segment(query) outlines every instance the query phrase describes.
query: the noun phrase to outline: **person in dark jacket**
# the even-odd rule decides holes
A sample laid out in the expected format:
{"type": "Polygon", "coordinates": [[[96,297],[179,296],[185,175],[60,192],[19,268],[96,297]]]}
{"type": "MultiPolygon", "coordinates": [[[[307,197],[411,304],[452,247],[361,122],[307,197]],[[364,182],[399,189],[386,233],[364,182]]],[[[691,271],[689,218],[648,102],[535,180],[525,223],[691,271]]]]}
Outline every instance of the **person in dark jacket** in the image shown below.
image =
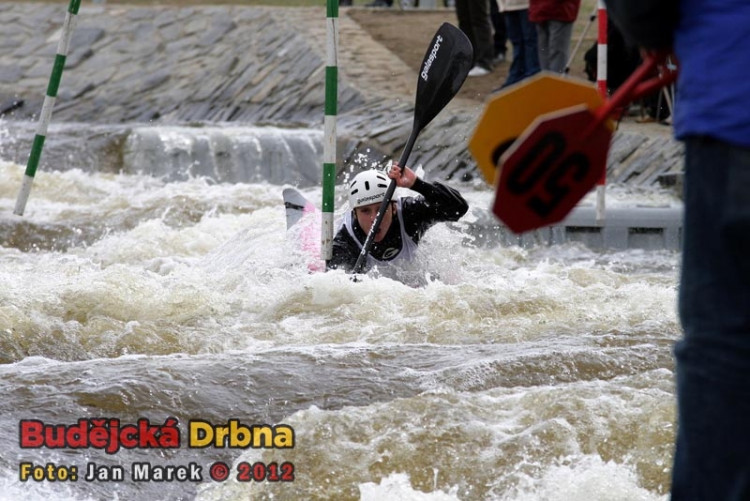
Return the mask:
{"type": "Polygon", "coordinates": [[[530,0],[529,9],[529,20],[536,25],[538,57],[541,69],[560,73],[564,73],[568,63],[573,25],[577,17],[580,6],[580,0],[530,0]]]}
{"type": "Polygon", "coordinates": [[[685,143],[683,250],[678,302],[684,336],[676,345],[677,434],[672,475],[671,501],[738,501],[750,499],[750,338],[750,112],[750,81],[746,64],[750,55],[750,3],[745,0],[606,0],[609,15],[626,36],[648,50],[666,53],[673,47],[680,66],[673,120],[675,135],[685,143]]]}
{"type": "Polygon", "coordinates": [[[418,243],[427,229],[439,222],[458,220],[468,211],[468,204],[458,191],[438,182],[430,183],[421,179],[408,167],[402,170],[398,163],[393,163],[387,175],[377,169],[360,172],[349,184],[349,202],[351,210],[346,214],[341,228],[335,236],[332,247],[332,259],[327,262],[328,269],[343,269],[350,273],[354,267],[383,200],[391,179],[395,179],[398,187],[408,188],[420,194],[416,197],[405,197],[391,201],[381,223],[368,256],[366,270],[376,265],[380,267],[414,259],[418,243]]]}

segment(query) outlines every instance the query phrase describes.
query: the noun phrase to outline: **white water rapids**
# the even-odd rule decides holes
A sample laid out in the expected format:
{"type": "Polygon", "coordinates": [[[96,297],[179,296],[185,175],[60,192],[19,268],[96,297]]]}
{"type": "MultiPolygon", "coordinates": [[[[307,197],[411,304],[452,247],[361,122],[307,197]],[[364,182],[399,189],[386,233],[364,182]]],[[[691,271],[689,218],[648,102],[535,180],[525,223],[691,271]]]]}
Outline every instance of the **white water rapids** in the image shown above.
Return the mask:
{"type": "MultiPolygon", "coordinates": [[[[476,245],[468,224],[491,205],[491,190],[457,185],[472,206],[464,222],[431,228],[419,248],[427,284],[416,288],[382,277],[355,282],[341,272],[310,274],[287,236],[280,184],[215,183],[204,178],[168,181],[147,175],[87,173],[77,169],[38,172],[24,218],[11,216],[24,166],[0,159],[0,284],[0,499],[198,499],[202,500],[263,499],[654,501],[667,499],[675,415],[671,348],[680,333],[675,311],[678,254],[665,251],[597,251],[574,245],[528,248],[476,245]],[[294,449],[229,448],[123,449],[112,455],[98,449],[20,448],[19,420],[71,425],[81,418],[117,418],[128,424],[144,417],[159,425],[173,415],[183,431],[192,418],[223,425],[233,418],[245,424],[287,424],[295,430],[294,449]],[[21,462],[76,465],[83,472],[88,463],[126,467],[124,482],[19,480],[21,462]],[[202,482],[133,482],[129,466],[138,461],[156,464],[197,464],[204,468],[202,482]],[[293,463],[296,477],[292,482],[241,482],[235,478],[241,462],[293,463]],[[224,482],[212,481],[207,471],[216,460],[229,464],[233,474],[224,482]]],[[[628,201],[628,192],[611,191],[614,203],[628,201]]],[[[303,192],[317,204],[321,192],[313,187],[303,192]]]]}

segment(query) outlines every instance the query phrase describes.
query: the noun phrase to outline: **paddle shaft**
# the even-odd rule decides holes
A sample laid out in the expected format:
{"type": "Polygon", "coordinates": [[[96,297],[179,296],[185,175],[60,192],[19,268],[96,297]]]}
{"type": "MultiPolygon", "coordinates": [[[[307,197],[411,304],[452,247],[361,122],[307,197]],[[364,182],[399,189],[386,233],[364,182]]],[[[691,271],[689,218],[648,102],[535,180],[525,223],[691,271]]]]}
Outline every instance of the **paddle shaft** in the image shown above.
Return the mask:
{"type": "MultiPolygon", "coordinates": [[[[376,215],[376,218],[369,232],[353,269],[353,273],[360,273],[364,267],[367,256],[380,226],[383,218],[397,186],[397,180],[391,179],[383,200],[376,215]]],[[[422,127],[415,121],[412,131],[400,158],[399,165],[403,171],[406,167],[406,163],[419,133],[422,127]]]]}

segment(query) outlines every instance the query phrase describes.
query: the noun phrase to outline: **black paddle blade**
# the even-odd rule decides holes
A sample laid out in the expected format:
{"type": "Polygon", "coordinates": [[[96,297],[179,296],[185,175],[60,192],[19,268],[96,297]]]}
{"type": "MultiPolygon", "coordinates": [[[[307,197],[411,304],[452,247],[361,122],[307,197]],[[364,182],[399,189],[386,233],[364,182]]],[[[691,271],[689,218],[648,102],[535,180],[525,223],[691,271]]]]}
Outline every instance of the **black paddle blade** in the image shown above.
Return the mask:
{"type": "Polygon", "coordinates": [[[425,54],[419,76],[416,94],[415,115],[414,119],[417,130],[425,127],[447,104],[459,91],[473,64],[473,50],[470,40],[460,29],[448,23],[443,23],[436,33],[425,54]]]}

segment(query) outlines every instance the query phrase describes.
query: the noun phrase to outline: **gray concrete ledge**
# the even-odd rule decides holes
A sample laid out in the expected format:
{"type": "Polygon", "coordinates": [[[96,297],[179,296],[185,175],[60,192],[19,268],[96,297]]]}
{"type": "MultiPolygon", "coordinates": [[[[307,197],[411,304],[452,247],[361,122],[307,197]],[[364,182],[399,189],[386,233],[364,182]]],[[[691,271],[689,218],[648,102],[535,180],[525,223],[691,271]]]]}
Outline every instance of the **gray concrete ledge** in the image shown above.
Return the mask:
{"type": "Polygon", "coordinates": [[[493,246],[499,244],[509,246],[531,247],[539,245],[554,245],[570,243],[579,243],[593,249],[634,249],[679,251],[681,246],[683,209],[679,206],[673,207],[610,207],[605,210],[604,219],[597,222],[595,208],[590,206],[579,206],[573,210],[569,216],[558,224],[520,235],[514,233],[497,221],[489,211],[479,214],[475,222],[469,225],[468,231],[474,239],[472,243],[481,246],[493,246]]]}

